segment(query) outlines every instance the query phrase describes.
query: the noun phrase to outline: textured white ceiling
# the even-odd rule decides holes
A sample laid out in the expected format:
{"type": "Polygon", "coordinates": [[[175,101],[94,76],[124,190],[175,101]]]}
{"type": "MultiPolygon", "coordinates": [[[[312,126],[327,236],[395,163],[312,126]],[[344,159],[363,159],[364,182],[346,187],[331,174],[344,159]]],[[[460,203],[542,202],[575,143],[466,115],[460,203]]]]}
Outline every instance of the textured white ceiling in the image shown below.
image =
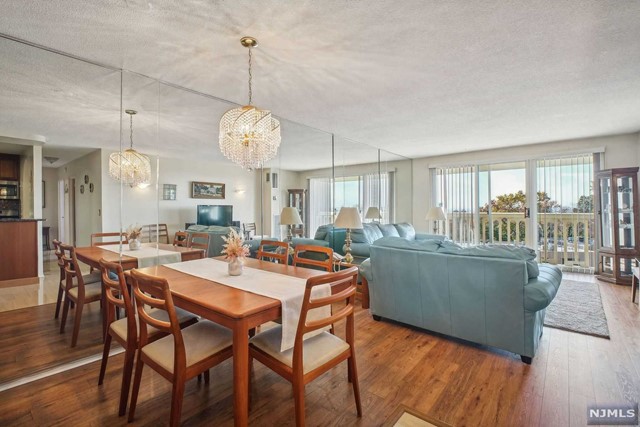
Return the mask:
{"type": "MultiPolygon", "coordinates": [[[[254,56],[254,102],[278,115],[407,156],[416,157],[589,136],[639,131],[640,119],[640,1],[575,0],[499,1],[280,1],[121,1],[3,0],[0,32],[113,66],[123,68],[240,103],[246,102],[246,51],[237,40],[244,35],[256,36],[261,43],[254,56]]],[[[0,113],[7,114],[9,102],[18,101],[11,118],[0,117],[0,126],[24,127],[37,109],[43,130],[27,129],[46,136],[50,144],[104,146],[118,139],[119,75],[84,64],[69,66],[68,61],[25,53],[7,41],[0,41],[0,71],[12,73],[0,82],[0,113]],[[59,72],[44,76],[41,71],[59,67],[59,72]],[[94,127],[93,137],[85,128],[94,127]]],[[[186,93],[157,96],[158,85],[133,76],[125,85],[125,107],[140,103],[141,142],[159,152],[212,150],[217,140],[217,120],[228,105],[186,93]],[[155,138],[152,123],[159,122],[160,138],[155,138]]],[[[312,130],[287,137],[284,141],[308,155],[297,160],[313,162],[318,145],[303,142],[329,136],[312,130]]]]}

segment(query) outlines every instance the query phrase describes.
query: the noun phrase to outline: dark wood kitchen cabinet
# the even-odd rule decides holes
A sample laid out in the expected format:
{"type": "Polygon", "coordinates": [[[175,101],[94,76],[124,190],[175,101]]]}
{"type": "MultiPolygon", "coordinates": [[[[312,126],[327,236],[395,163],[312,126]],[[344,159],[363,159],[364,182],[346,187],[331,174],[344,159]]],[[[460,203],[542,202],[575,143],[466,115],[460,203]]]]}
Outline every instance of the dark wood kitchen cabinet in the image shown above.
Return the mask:
{"type": "Polygon", "coordinates": [[[20,160],[19,156],[15,155],[5,154],[0,154],[0,180],[7,181],[19,181],[20,177],[19,173],[20,169],[19,164],[20,160]]]}

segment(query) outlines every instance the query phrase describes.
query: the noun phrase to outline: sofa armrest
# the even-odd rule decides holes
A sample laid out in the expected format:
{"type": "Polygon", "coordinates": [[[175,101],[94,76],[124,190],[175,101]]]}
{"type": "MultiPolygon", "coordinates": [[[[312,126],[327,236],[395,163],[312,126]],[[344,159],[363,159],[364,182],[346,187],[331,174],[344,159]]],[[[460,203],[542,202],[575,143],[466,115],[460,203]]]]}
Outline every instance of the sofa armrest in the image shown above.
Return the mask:
{"type": "Polygon", "coordinates": [[[372,269],[371,262],[370,258],[366,258],[359,266],[359,273],[368,281],[366,282],[371,282],[372,278],[372,269]]]}
{"type": "MultiPolygon", "coordinates": [[[[369,258],[370,254],[370,246],[372,246],[368,243],[352,243],[350,247],[351,247],[351,254],[358,257],[369,258]]],[[[346,244],[345,246],[345,254],[346,252],[346,244]]]]}
{"type": "Polygon", "coordinates": [[[558,275],[554,275],[542,274],[538,277],[529,280],[524,289],[524,303],[525,309],[531,312],[535,312],[546,308],[552,301],[556,295],[560,285],[562,277],[561,273],[558,275]]]}
{"type": "Polygon", "coordinates": [[[325,247],[330,247],[329,242],[328,242],[324,240],[320,240],[308,238],[293,238],[292,240],[291,247],[295,248],[298,245],[311,245],[325,247]]]}

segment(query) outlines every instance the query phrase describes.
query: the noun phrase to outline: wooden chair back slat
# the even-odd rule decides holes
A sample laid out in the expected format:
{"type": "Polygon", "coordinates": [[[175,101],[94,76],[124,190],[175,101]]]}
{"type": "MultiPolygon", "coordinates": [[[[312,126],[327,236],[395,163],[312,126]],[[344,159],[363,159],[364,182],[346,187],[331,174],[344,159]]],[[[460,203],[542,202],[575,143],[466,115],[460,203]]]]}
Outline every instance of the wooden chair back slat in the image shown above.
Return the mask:
{"type": "Polygon", "coordinates": [[[169,237],[167,224],[148,224],[142,226],[141,231],[141,242],[148,242],[169,243],[169,237]]]}
{"type": "Polygon", "coordinates": [[[179,231],[175,233],[173,243],[174,246],[185,247],[187,247],[188,243],[188,233],[183,231],[179,231]]]}
{"type": "Polygon", "coordinates": [[[140,321],[140,347],[146,345],[148,341],[147,325],[151,326],[161,331],[174,335],[177,346],[178,340],[183,348],[181,332],[169,286],[166,279],[145,274],[136,269],[131,272],[137,311],[140,321]],[[168,313],[169,321],[161,321],[150,316],[144,308],[145,304],[157,309],[165,310],[168,313]]]}
{"type": "Polygon", "coordinates": [[[284,242],[269,240],[262,240],[257,253],[257,259],[262,260],[266,258],[269,260],[276,260],[282,264],[288,265],[289,251],[289,246],[288,242],[284,242]],[[275,251],[268,251],[264,249],[268,248],[272,248],[275,247],[275,251]]]}
{"type": "Polygon", "coordinates": [[[189,233],[188,242],[187,246],[191,248],[201,249],[208,250],[210,237],[209,233],[189,233]]]}
{"type": "Polygon", "coordinates": [[[301,266],[303,267],[308,266],[319,267],[328,272],[333,272],[333,248],[311,245],[304,245],[300,244],[295,247],[293,261],[293,266],[301,266]],[[299,256],[304,253],[317,253],[326,255],[324,260],[320,260],[311,259],[299,256]]]}
{"type": "Polygon", "coordinates": [[[135,311],[131,297],[126,282],[121,264],[100,259],[100,262],[102,283],[104,284],[104,292],[106,303],[107,325],[115,320],[115,312],[118,307],[124,309],[127,320],[128,332],[127,338],[137,340],[137,328],[135,320],[135,311]],[[111,272],[117,275],[117,280],[113,280],[109,274],[111,272]]]}

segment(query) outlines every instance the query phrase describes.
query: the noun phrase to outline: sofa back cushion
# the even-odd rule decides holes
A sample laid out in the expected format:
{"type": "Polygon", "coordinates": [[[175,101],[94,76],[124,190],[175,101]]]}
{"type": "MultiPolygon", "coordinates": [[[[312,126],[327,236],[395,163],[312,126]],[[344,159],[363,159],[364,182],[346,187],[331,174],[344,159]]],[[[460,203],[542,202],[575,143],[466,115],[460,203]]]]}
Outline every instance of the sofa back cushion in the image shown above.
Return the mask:
{"type": "Polygon", "coordinates": [[[372,246],[419,251],[428,252],[436,252],[439,250],[441,241],[437,240],[408,240],[401,237],[389,236],[378,239],[372,246]]]}
{"type": "Polygon", "coordinates": [[[363,229],[357,229],[351,230],[351,238],[353,243],[366,243],[370,244],[383,236],[382,232],[378,226],[378,224],[372,223],[363,224],[363,229]]]}
{"type": "Polygon", "coordinates": [[[394,225],[400,237],[404,238],[408,240],[415,240],[416,236],[416,233],[414,227],[409,223],[404,222],[406,223],[402,223],[394,224],[394,225]]]}
{"type": "Polygon", "coordinates": [[[381,232],[384,237],[400,237],[400,233],[399,235],[397,228],[392,224],[378,224],[378,226],[381,232]]]}
{"type": "Polygon", "coordinates": [[[539,276],[539,270],[536,258],[536,254],[534,250],[528,247],[511,245],[496,245],[492,244],[464,247],[451,241],[443,241],[440,245],[439,253],[452,254],[465,256],[513,259],[524,260],[527,264],[527,273],[529,278],[534,278],[539,276]]]}

